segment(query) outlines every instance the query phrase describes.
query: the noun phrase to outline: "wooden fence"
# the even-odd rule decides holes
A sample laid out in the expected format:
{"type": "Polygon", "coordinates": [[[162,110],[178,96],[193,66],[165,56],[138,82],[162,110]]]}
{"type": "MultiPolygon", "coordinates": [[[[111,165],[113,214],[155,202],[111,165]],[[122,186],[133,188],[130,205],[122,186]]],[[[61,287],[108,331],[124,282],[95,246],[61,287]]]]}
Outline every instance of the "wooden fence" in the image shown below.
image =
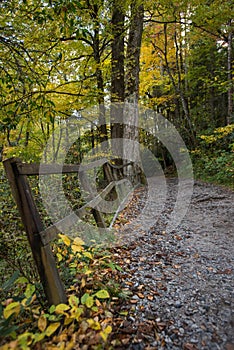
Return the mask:
{"type": "Polygon", "coordinates": [[[126,179],[119,180],[119,181],[113,179],[111,166],[119,171],[123,166],[113,166],[106,158],[95,161],[81,168],[80,164],[64,164],[62,171],[63,174],[74,173],[78,173],[83,187],[89,194],[87,203],[73,213],[67,216],[55,224],[45,228],[34,200],[27,176],[61,174],[61,165],[55,164],[45,164],[41,167],[40,164],[30,164],[24,163],[18,158],[10,158],[3,162],[7,177],[21,217],[39,274],[49,305],[56,305],[62,303],[66,303],[67,299],[63,283],[62,283],[50,245],[51,241],[56,238],[59,231],[57,226],[66,225],[73,221],[76,217],[82,218],[87,212],[87,208],[90,208],[94,218],[98,227],[105,228],[105,222],[101,213],[96,209],[101,201],[114,189],[116,185],[123,183],[126,179]],[[86,171],[100,165],[105,166],[105,172],[108,179],[109,183],[101,193],[94,197],[91,190],[89,183],[86,176],[86,171]]]}

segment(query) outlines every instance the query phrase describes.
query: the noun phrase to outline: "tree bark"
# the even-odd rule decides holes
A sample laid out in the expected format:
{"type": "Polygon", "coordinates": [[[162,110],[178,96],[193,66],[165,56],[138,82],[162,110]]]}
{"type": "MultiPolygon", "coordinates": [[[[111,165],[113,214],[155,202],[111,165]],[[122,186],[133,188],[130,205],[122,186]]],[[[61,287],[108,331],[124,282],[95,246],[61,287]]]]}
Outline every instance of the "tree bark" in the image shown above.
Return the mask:
{"type": "MultiPolygon", "coordinates": [[[[167,25],[165,22],[164,27],[164,40],[165,38],[164,50],[163,54],[164,54],[166,69],[170,80],[176,93],[179,95],[181,102],[182,107],[184,114],[186,120],[189,128],[191,141],[193,146],[196,144],[196,139],[194,130],[190,116],[190,113],[187,99],[184,93],[183,88],[181,84],[180,73],[179,71],[177,72],[178,76],[178,81],[177,85],[176,82],[171,71],[171,69],[168,60],[168,52],[167,29],[167,25]]],[[[179,56],[178,53],[178,49],[179,51],[176,34],[176,30],[175,28],[174,43],[175,41],[176,53],[176,59],[177,61],[179,56]]],[[[176,62],[177,67],[179,66],[179,62],[176,62]]]]}
{"type": "Polygon", "coordinates": [[[139,135],[139,112],[138,108],[139,92],[139,83],[140,61],[140,54],[143,29],[144,9],[143,4],[138,4],[134,1],[131,2],[131,20],[130,24],[126,58],[126,77],[125,98],[124,121],[124,140],[125,144],[124,151],[124,162],[132,161],[133,162],[132,166],[125,167],[124,170],[125,175],[131,178],[132,182],[136,184],[139,180],[137,174],[137,169],[141,166],[139,145],[138,141],[139,135]]]}
{"type": "Polygon", "coordinates": [[[232,124],[230,123],[234,122],[233,117],[233,91],[232,72],[232,59],[233,61],[232,54],[232,40],[233,36],[232,29],[232,24],[233,20],[230,20],[229,25],[228,44],[228,60],[227,64],[228,72],[228,81],[230,85],[228,91],[228,107],[227,120],[227,124],[232,124]]]}
{"type": "Polygon", "coordinates": [[[144,9],[142,3],[140,6],[133,1],[132,0],[131,9],[131,17],[132,15],[129,33],[127,50],[126,61],[126,88],[125,95],[126,93],[126,98],[131,100],[134,99],[138,102],[139,96],[139,88],[140,56],[140,52],[142,39],[143,27],[144,9]]]}
{"type": "Polygon", "coordinates": [[[119,0],[114,0],[112,6],[113,6],[112,13],[112,41],[111,50],[112,54],[111,59],[111,112],[110,119],[111,133],[112,151],[115,157],[119,157],[120,159],[119,163],[122,163],[121,159],[123,158],[123,146],[120,140],[123,139],[123,105],[125,94],[124,66],[124,34],[125,30],[124,25],[125,15],[123,7],[119,0]]]}
{"type": "Polygon", "coordinates": [[[101,60],[100,37],[100,32],[99,34],[100,28],[100,24],[98,16],[98,5],[94,4],[96,5],[93,5],[92,14],[93,19],[95,23],[94,35],[93,40],[93,52],[94,58],[96,65],[96,69],[95,73],[98,91],[99,118],[98,134],[100,142],[101,142],[101,148],[104,152],[106,147],[104,142],[108,140],[105,112],[104,97],[104,83],[103,74],[100,66],[101,64],[101,60]]]}

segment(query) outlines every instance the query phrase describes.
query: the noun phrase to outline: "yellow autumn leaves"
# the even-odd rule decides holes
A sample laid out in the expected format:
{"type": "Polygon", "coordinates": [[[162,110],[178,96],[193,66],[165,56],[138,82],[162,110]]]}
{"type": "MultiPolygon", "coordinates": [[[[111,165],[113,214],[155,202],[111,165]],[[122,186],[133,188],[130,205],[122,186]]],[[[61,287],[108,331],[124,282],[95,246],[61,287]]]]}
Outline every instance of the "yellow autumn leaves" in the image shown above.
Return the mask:
{"type": "Polygon", "coordinates": [[[82,239],[78,237],[74,238],[75,239],[71,241],[71,240],[68,236],[61,234],[59,234],[59,236],[63,242],[66,246],[71,246],[72,250],[74,253],[79,252],[84,250],[83,245],[85,244],[83,240],[82,239]]]}
{"type": "Polygon", "coordinates": [[[7,305],[3,312],[3,315],[5,319],[8,319],[11,315],[15,314],[15,316],[19,316],[17,315],[19,314],[21,309],[21,305],[20,302],[16,301],[18,302],[13,302],[7,305]]]}
{"type": "Polygon", "coordinates": [[[105,272],[105,267],[109,272],[109,255],[100,254],[100,251],[95,248],[87,248],[81,238],[77,237],[73,239],[65,235],[59,234],[59,243],[55,245],[54,252],[58,259],[59,265],[62,262],[63,267],[65,262],[68,269],[74,271],[74,278],[78,272],[80,278],[79,283],[75,286],[68,287],[68,300],[67,304],[52,305],[50,308],[46,309],[38,302],[36,294],[36,288],[34,284],[29,282],[27,278],[23,277],[19,277],[14,283],[18,285],[18,291],[22,291],[20,297],[14,296],[6,301],[3,305],[2,315],[3,319],[3,323],[10,327],[13,325],[12,332],[9,331],[5,344],[0,348],[2,350],[15,349],[29,350],[39,343],[46,344],[46,349],[53,349],[57,348],[67,350],[72,349],[81,342],[87,342],[87,339],[95,339],[95,344],[102,344],[107,341],[112,331],[111,322],[111,318],[106,316],[105,311],[108,306],[110,295],[106,289],[102,289],[102,280],[97,280],[91,288],[90,281],[105,272]],[[90,282],[86,288],[87,279],[90,282]],[[21,326],[27,324],[26,328],[21,326]],[[95,274],[99,271],[98,275],[95,274]]]}
{"type": "MultiPolygon", "coordinates": [[[[82,317],[85,312],[85,307],[91,309],[95,304],[96,306],[95,311],[98,311],[97,305],[102,306],[99,300],[110,298],[108,291],[104,290],[100,290],[91,295],[89,293],[85,293],[80,299],[75,295],[71,295],[68,300],[68,304],[52,305],[46,314],[43,310],[34,309],[34,318],[37,318],[37,328],[39,329],[32,332],[25,332],[17,336],[17,339],[1,347],[1,350],[18,349],[28,350],[37,343],[45,340],[45,338],[51,338],[52,342],[58,339],[66,340],[68,337],[69,330],[70,326],[75,332],[75,328],[79,332],[87,331],[88,329],[95,331],[96,337],[98,334],[102,341],[106,342],[108,337],[112,330],[112,327],[107,323],[110,321],[103,319],[99,321],[98,312],[94,318],[89,317],[89,318],[82,317]]],[[[12,317],[20,317],[20,312],[23,308],[22,302],[16,301],[12,301],[4,308],[3,315],[6,320],[12,317]]],[[[68,347],[64,345],[64,350],[68,347]]],[[[32,289],[31,287],[27,289],[32,289]]]]}
{"type": "Polygon", "coordinates": [[[209,135],[200,135],[200,139],[204,140],[207,143],[205,144],[210,144],[222,139],[227,136],[232,134],[234,131],[234,124],[231,124],[224,127],[221,127],[214,129],[213,134],[209,135]]]}

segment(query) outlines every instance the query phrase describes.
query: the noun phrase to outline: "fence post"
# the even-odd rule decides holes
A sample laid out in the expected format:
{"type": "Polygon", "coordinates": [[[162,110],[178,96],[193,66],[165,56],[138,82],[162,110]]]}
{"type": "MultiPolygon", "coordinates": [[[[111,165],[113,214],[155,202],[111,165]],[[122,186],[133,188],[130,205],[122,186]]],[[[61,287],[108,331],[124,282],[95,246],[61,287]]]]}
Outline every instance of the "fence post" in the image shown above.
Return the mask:
{"type": "Polygon", "coordinates": [[[24,225],[32,252],[39,274],[49,305],[56,305],[62,303],[66,303],[67,300],[64,288],[57,269],[55,260],[49,244],[43,246],[39,233],[44,230],[43,224],[35,204],[26,175],[21,175],[19,172],[18,167],[23,165],[19,158],[11,158],[3,161],[7,177],[9,181],[11,188],[14,197],[24,225]]]}
{"type": "MultiPolygon", "coordinates": [[[[89,182],[85,173],[85,171],[79,171],[79,178],[82,186],[85,192],[87,192],[87,199],[86,197],[87,202],[93,199],[94,197],[93,193],[92,195],[92,190],[89,182]]],[[[97,209],[93,208],[91,211],[94,218],[98,227],[102,228],[106,228],[106,225],[104,220],[101,214],[97,209]]]]}

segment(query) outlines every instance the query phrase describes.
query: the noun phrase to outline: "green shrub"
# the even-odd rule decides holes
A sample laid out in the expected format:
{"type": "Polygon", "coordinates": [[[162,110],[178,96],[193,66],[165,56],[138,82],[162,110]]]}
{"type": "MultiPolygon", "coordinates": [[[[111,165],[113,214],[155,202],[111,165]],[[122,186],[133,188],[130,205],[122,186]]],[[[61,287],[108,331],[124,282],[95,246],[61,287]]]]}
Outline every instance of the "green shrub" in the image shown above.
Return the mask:
{"type": "Polygon", "coordinates": [[[234,188],[234,123],[225,127],[217,128],[211,133],[199,136],[200,140],[198,148],[194,151],[190,152],[192,157],[194,165],[195,176],[203,180],[225,185],[229,186],[234,188]]]}

